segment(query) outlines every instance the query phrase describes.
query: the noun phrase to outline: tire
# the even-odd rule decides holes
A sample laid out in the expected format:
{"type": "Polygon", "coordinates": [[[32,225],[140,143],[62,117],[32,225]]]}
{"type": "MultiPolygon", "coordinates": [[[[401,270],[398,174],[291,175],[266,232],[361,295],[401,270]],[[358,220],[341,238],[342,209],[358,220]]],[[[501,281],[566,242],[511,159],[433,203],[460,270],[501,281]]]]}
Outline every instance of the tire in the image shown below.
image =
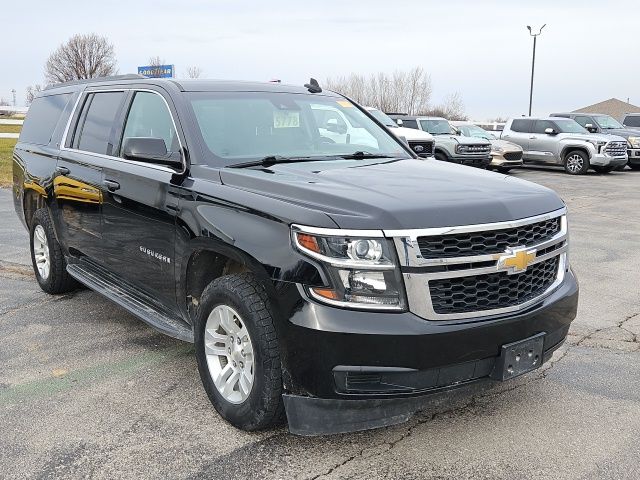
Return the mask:
{"type": "Polygon", "coordinates": [[[640,164],[627,164],[632,170],[636,170],[636,171],[640,170],[640,164]]]}
{"type": "Polygon", "coordinates": [[[36,211],[32,219],[30,229],[30,240],[31,258],[37,282],[43,291],[50,294],[57,294],[69,292],[77,288],[78,284],[69,274],[66,269],[67,261],[58,242],[47,210],[43,208],[36,211]]]}
{"type": "Polygon", "coordinates": [[[500,173],[507,174],[511,169],[511,167],[497,167],[496,170],[500,173]]]}
{"type": "Polygon", "coordinates": [[[592,167],[597,173],[606,174],[612,172],[615,168],[616,167],[608,166],[594,166],[592,167]]]}
{"type": "Polygon", "coordinates": [[[566,173],[573,175],[581,175],[586,174],[590,166],[589,158],[585,153],[579,150],[569,151],[565,156],[564,161],[564,166],[566,173]]]}
{"type": "Polygon", "coordinates": [[[448,161],[448,157],[444,153],[440,152],[435,152],[434,156],[436,160],[444,161],[448,161]]]}
{"type": "Polygon", "coordinates": [[[198,368],[204,388],[213,406],[224,419],[237,428],[248,431],[261,430],[282,422],[284,415],[282,395],[282,376],[280,354],[273,310],[265,289],[251,273],[240,273],[220,277],[209,284],[203,292],[195,323],[195,343],[198,368]]]}

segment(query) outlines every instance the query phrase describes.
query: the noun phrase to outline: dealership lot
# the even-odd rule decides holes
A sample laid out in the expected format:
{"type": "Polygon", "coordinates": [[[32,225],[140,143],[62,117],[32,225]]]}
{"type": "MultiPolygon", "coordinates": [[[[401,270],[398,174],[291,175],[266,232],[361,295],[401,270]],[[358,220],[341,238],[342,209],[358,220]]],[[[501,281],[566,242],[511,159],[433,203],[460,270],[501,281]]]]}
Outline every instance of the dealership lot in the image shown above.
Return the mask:
{"type": "Polygon", "coordinates": [[[191,345],[162,336],[97,294],[86,290],[54,298],[40,292],[29,266],[27,235],[13,212],[9,190],[0,190],[0,365],[0,477],[84,477],[111,478],[125,475],[143,478],[188,477],[231,478],[367,478],[377,477],[438,478],[640,478],[640,329],[640,267],[638,206],[640,202],[640,171],[573,177],[555,169],[524,169],[513,172],[515,177],[536,181],[557,191],[568,204],[572,246],[571,262],[581,282],[580,312],[570,331],[570,340],[541,371],[486,390],[478,388],[435,397],[426,410],[405,424],[381,430],[321,438],[302,438],[289,435],[284,428],[256,434],[241,432],[224,423],[211,407],[201,386],[191,345]]]}

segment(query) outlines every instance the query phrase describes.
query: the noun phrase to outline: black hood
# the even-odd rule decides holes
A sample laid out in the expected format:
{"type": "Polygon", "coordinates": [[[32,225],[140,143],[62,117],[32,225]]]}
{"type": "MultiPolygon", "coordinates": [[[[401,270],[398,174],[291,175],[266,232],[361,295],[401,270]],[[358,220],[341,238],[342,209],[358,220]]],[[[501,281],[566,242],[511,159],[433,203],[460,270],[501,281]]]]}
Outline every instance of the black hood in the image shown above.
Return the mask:
{"type": "Polygon", "coordinates": [[[615,135],[620,136],[626,139],[631,136],[640,136],[640,130],[631,128],[626,128],[622,129],[602,129],[603,134],[615,135]]]}
{"type": "MultiPolygon", "coordinates": [[[[225,168],[220,175],[224,184],[327,213],[341,229],[389,229],[424,228],[507,221],[545,213],[561,208],[564,204],[554,192],[542,186],[512,177],[473,168],[432,160],[346,160],[282,164],[264,168],[225,168]]],[[[305,225],[305,217],[291,220],[305,225]]]]}

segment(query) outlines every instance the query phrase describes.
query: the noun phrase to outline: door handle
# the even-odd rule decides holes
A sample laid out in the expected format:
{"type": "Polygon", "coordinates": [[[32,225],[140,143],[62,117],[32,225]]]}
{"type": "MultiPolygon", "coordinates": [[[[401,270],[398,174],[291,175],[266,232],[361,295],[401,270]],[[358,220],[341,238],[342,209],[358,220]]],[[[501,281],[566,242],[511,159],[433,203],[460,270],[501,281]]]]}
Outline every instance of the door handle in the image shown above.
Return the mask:
{"type": "Polygon", "coordinates": [[[120,189],[120,185],[118,182],[111,180],[106,179],[102,182],[107,188],[108,190],[112,192],[117,190],[120,189]]]}
{"type": "Polygon", "coordinates": [[[69,168],[62,166],[56,166],[56,172],[61,175],[68,175],[70,172],[69,168]]]}

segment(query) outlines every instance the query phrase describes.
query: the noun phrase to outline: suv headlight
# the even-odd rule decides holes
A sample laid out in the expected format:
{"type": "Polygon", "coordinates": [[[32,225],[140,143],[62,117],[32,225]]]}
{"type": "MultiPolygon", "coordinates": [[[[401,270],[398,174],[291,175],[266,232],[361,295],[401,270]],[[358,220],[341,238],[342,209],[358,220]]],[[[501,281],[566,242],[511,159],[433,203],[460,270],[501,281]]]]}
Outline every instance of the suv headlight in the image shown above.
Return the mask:
{"type": "Polygon", "coordinates": [[[456,153],[466,153],[470,150],[469,149],[468,145],[462,145],[458,144],[455,148],[456,153]]]}
{"type": "Polygon", "coordinates": [[[600,153],[601,149],[607,142],[605,141],[591,139],[587,141],[592,144],[595,148],[597,153],[600,153]]]}
{"type": "Polygon", "coordinates": [[[504,149],[502,147],[498,146],[493,146],[492,144],[492,152],[499,153],[503,153],[504,151],[504,149]]]}
{"type": "Polygon", "coordinates": [[[628,141],[629,145],[633,148],[640,148],[640,137],[636,137],[630,136],[629,138],[628,136],[628,141]]]}
{"type": "Polygon", "coordinates": [[[405,310],[406,306],[402,280],[392,243],[378,231],[348,231],[343,234],[337,230],[332,230],[292,225],[292,239],[294,247],[303,254],[320,262],[328,276],[329,285],[321,287],[304,286],[307,292],[314,300],[331,305],[359,309],[396,310],[405,310]]]}

